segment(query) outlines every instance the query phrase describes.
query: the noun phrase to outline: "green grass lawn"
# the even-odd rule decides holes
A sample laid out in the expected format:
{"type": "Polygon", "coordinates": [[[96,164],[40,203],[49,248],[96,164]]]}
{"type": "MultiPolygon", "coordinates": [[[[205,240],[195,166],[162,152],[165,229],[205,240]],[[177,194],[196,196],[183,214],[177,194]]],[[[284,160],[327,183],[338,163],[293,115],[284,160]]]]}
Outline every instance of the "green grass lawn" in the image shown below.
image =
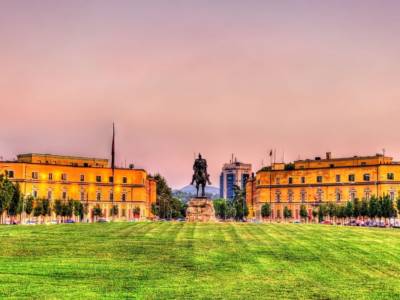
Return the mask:
{"type": "Polygon", "coordinates": [[[400,230],[309,225],[154,223],[111,223],[105,224],[81,224],[22,226],[0,226],[0,297],[29,298],[129,298],[156,299],[164,298],[243,299],[265,298],[276,299],[400,299],[400,230]]]}

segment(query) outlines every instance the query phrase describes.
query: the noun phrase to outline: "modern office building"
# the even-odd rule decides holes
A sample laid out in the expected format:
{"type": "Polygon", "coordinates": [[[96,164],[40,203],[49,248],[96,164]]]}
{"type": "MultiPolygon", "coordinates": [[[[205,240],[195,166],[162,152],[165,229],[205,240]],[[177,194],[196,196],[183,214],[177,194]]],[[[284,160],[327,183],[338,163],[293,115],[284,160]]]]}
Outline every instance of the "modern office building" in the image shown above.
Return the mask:
{"type": "Polygon", "coordinates": [[[394,162],[392,158],[379,154],[373,156],[338,158],[332,158],[331,153],[327,152],[325,159],[318,157],[314,159],[300,160],[290,164],[278,163],[273,164],[258,171],[255,177],[248,180],[246,187],[246,201],[249,208],[249,218],[261,218],[261,208],[263,204],[270,203],[272,212],[272,218],[279,219],[283,217],[284,208],[288,207],[292,212],[294,218],[299,219],[300,206],[305,205],[310,217],[313,208],[324,202],[333,201],[339,203],[356,199],[369,199],[372,195],[377,196],[389,195],[393,200],[400,196],[400,163],[394,162]]]}
{"type": "Polygon", "coordinates": [[[236,185],[243,189],[245,188],[247,180],[248,180],[251,174],[251,164],[248,164],[237,161],[237,159],[232,157],[229,163],[224,164],[220,176],[220,197],[227,199],[233,199],[234,195],[234,186],[236,185]]]}
{"type": "Polygon", "coordinates": [[[156,200],[156,182],[142,169],[126,168],[111,168],[107,159],[41,154],[22,154],[17,156],[17,161],[0,161],[0,174],[5,174],[13,183],[19,183],[21,191],[25,196],[32,195],[36,200],[45,198],[53,201],[57,199],[65,201],[70,199],[79,200],[88,206],[88,220],[93,220],[93,208],[98,207],[102,209],[103,217],[109,218],[111,209],[114,205],[118,206],[118,214],[115,218],[129,220],[140,212],[140,218],[147,218],[152,217],[151,206],[156,200]]]}

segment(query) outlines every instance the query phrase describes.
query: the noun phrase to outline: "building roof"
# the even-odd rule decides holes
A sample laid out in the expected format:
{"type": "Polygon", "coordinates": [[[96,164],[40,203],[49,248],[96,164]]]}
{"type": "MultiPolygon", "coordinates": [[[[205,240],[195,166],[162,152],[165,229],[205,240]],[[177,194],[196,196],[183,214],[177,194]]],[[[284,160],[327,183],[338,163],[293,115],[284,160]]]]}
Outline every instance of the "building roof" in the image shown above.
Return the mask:
{"type": "Polygon", "coordinates": [[[17,157],[18,159],[26,157],[41,157],[58,158],[62,159],[81,160],[94,160],[108,162],[108,159],[103,158],[87,157],[80,156],[62,155],[52,154],[34,153],[26,153],[22,154],[18,154],[17,157]]]}
{"type": "Polygon", "coordinates": [[[382,154],[375,154],[377,155],[367,156],[358,156],[356,155],[351,157],[347,157],[329,158],[324,158],[316,157],[313,159],[295,160],[294,163],[308,162],[317,161],[323,162],[332,161],[354,160],[356,159],[360,160],[364,160],[380,158],[384,158],[390,160],[393,158],[391,157],[385,156],[382,154]]]}

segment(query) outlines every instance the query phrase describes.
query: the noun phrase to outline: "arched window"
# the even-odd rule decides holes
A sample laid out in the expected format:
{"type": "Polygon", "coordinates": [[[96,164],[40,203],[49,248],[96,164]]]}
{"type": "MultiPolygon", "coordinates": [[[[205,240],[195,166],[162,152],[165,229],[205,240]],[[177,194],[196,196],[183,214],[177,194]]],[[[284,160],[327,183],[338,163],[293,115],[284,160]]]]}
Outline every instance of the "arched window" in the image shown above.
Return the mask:
{"type": "Polygon", "coordinates": [[[342,199],[342,191],[340,189],[336,189],[335,194],[336,202],[340,202],[342,199]]]}
{"type": "Polygon", "coordinates": [[[364,197],[367,201],[370,200],[371,194],[371,190],[368,188],[367,187],[364,191],[364,197]]]}
{"type": "Polygon", "coordinates": [[[351,188],[349,192],[349,195],[350,201],[354,201],[355,198],[357,198],[357,194],[355,189],[353,188],[351,188]]]}
{"type": "Polygon", "coordinates": [[[121,195],[121,200],[122,202],[126,202],[126,193],[124,190],[121,195]]]}
{"type": "Polygon", "coordinates": [[[301,198],[301,202],[304,203],[306,202],[307,194],[305,190],[301,190],[301,194],[300,192],[301,198]]]}
{"type": "Polygon", "coordinates": [[[97,191],[96,194],[96,201],[99,201],[97,202],[101,201],[101,191],[97,191]]]}
{"type": "Polygon", "coordinates": [[[277,203],[278,201],[278,204],[281,200],[281,193],[278,189],[275,193],[275,199],[277,203]]]}
{"type": "Polygon", "coordinates": [[[293,202],[293,200],[294,194],[292,190],[289,190],[288,193],[288,202],[293,202]]]}
{"type": "Polygon", "coordinates": [[[62,192],[61,198],[63,199],[61,200],[67,200],[67,190],[64,188],[62,192]]]}
{"type": "Polygon", "coordinates": [[[316,194],[316,199],[318,202],[322,202],[323,200],[323,190],[320,188],[318,188],[316,194]]]}
{"type": "Polygon", "coordinates": [[[80,194],[80,200],[83,201],[85,200],[85,193],[84,189],[81,189],[80,194]]]}
{"type": "Polygon", "coordinates": [[[391,189],[389,192],[390,199],[393,201],[395,200],[395,195],[396,193],[394,189],[391,189]]]}

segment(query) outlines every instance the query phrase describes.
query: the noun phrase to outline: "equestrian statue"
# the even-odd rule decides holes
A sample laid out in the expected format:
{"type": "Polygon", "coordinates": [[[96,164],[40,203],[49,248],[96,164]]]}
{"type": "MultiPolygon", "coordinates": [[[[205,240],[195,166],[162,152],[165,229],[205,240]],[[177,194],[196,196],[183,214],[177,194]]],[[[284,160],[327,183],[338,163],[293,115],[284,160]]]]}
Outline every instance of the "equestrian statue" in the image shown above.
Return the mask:
{"type": "Polygon", "coordinates": [[[192,180],[191,185],[196,184],[196,197],[199,197],[199,187],[201,186],[202,190],[201,197],[205,197],[205,190],[206,184],[212,185],[211,184],[207,170],[207,161],[199,154],[197,160],[196,158],[193,167],[194,173],[192,177],[192,180]]]}

